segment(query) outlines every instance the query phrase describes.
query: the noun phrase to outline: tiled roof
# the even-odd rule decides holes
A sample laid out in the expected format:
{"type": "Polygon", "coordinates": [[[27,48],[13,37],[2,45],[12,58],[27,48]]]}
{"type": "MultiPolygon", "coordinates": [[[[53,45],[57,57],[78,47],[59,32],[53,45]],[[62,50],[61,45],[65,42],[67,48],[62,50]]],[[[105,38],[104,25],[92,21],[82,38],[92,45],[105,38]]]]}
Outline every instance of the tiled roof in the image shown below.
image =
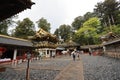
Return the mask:
{"type": "Polygon", "coordinates": [[[116,34],[112,32],[110,32],[104,36],[102,36],[103,44],[103,45],[107,45],[114,44],[120,42],[120,35],[116,34]]]}
{"type": "Polygon", "coordinates": [[[77,47],[81,45],[71,40],[70,41],[60,44],[58,44],[58,46],[65,47],[77,47]]]}
{"type": "Polygon", "coordinates": [[[108,41],[102,44],[105,45],[118,44],[120,42],[120,38],[116,38],[116,39],[108,41]]]}
{"type": "Polygon", "coordinates": [[[0,44],[4,45],[8,45],[19,46],[32,47],[33,45],[33,43],[27,40],[18,38],[11,37],[2,35],[0,35],[0,44]]]}
{"type": "Polygon", "coordinates": [[[98,45],[89,45],[81,46],[81,49],[85,49],[94,48],[101,48],[103,46],[100,44],[98,45]]]}

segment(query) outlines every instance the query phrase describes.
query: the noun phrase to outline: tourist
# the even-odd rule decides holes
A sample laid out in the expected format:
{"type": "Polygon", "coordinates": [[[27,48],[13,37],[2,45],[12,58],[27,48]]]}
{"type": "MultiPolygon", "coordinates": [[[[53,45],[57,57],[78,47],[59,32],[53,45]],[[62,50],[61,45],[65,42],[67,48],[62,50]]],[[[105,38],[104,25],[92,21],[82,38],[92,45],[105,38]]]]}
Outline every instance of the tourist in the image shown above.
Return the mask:
{"type": "Polygon", "coordinates": [[[77,51],[77,57],[79,61],[80,59],[80,53],[81,52],[77,51]]]}
{"type": "Polygon", "coordinates": [[[75,61],[76,55],[76,51],[74,51],[70,54],[72,54],[73,60],[74,61],[75,61]]]}
{"type": "Polygon", "coordinates": [[[92,52],[91,48],[89,48],[89,54],[91,57],[92,52]]]}

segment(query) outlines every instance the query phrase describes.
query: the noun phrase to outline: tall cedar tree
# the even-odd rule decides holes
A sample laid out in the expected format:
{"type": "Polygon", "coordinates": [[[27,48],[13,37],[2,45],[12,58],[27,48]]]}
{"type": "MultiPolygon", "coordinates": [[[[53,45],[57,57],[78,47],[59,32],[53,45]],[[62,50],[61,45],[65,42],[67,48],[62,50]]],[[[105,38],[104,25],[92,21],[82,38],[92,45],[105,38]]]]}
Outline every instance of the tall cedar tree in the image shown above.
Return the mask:
{"type": "Polygon", "coordinates": [[[33,22],[28,18],[26,18],[22,21],[18,21],[17,25],[18,23],[18,25],[15,30],[14,35],[15,37],[24,38],[25,38],[25,39],[29,37],[27,36],[33,36],[35,33],[35,28],[33,22]]]}

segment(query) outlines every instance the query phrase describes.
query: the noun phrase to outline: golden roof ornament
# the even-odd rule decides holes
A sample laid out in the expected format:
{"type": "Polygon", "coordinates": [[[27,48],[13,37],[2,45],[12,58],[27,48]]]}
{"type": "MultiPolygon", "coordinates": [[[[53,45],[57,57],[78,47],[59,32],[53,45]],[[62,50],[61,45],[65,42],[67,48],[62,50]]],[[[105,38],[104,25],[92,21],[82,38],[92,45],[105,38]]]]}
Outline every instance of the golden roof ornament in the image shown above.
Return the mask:
{"type": "Polygon", "coordinates": [[[45,31],[41,28],[40,27],[39,31],[37,31],[35,35],[34,35],[32,40],[38,43],[35,43],[35,47],[45,47],[43,48],[47,47],[45,48],[51,48],[49,47],[53,48],[57,47],[56,44],[58,41],[57,37],[56,36],[45,31]]]}

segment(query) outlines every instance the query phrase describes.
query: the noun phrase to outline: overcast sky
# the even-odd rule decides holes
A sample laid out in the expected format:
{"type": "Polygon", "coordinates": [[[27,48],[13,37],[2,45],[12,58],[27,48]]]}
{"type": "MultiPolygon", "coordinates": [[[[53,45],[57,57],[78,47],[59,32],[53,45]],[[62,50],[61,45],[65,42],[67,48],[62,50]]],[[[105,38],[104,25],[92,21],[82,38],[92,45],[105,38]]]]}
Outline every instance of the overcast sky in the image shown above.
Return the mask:
{"type": "Polygon", "coordinates": [[[22,20],[27,17],[30,18],[35,24],[40,18],[44,17],[51,25],[51,32],[54,33],[55,29],[59,27],[60,25],[65,24],[71,25],[71,23],[75,20],[73,19],[79,16],[83,16],[86,12],[92,12],[94,7],[97,3],[98,2],[103,1],[105,0],[32,0],[32,2],[35,2],[35,6],[34,4],[31,8],[32,9],[28,9],[20,13],[19,12],[19,17],[18,19],[22,20]]]}

